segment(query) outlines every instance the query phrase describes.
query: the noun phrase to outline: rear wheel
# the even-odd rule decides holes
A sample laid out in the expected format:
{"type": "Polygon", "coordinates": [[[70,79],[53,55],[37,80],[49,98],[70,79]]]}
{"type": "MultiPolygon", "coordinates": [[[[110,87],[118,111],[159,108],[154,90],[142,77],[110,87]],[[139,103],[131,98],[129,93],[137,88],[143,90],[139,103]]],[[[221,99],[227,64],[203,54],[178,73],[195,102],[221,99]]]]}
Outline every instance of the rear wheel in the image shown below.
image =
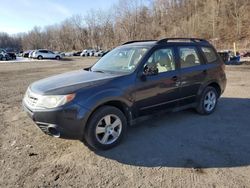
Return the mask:
{"type": "Polygon", "coordinates": [[[91,116],[91,117],[88,123],[86,132],[85,137],[85,141],[86,139],[87,143],[91,148],[99,150],[104,150],[109,149],[117,145],[121,141],[124,136],[126,132],[127,126],[127,122],[126,118],[122,112],[118,109],[114,107],[110,106],[104,106],[100,108],[91,116]]]}
{"type": "Polygon", "coordinates": [[[198,113],[206,115],[213,113],[215,110],[217,105],[218,95],[218,94],[215,88],[210,86],[206,88],[205,88],[200,99],[198,107],[196,109],[198,113]]]}
{"type": "Polygon", "coordinates": [[[7,61],[7,58],[5,57],[2,58],[3,61],[7,61]]]}
{"type": "Polygon", "coordinates": [[[44,58],[42,56],[38,56],[38,60],[42,60],[44,58]]]}
{"type": "Polygon", "coordinates": [[[60,60],[60,56],[56,56],[56,60],[60,60]]]}

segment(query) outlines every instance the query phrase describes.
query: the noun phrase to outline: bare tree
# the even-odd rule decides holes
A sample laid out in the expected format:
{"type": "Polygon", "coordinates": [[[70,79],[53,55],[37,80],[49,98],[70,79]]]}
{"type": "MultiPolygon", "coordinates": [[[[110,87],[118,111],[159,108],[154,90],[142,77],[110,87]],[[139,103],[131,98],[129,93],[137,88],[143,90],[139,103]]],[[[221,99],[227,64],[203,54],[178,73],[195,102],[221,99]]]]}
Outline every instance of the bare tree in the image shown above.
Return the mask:
{"type": "Polygon", "coordinates": [[[42,28],[34,27],[30,32],[16,36],[9,36],[5,34],[0,34],[0,47],[6,48],[15,45],[19,48],[27,49],[44,48],[48,48],[54,50],[68,51],[73,50],[81,50],[87,48],[98,48],[107,49],[112,48],[128,40],[149,39],[157,39],[165,37],[199,37],[209,39],[216,44],[217,47],[223,48],[227,47],[237,40],[241,42],[242,47],[250,46],[250,31],[248,28],[250,24],[250,0],[153,0],[119,0],[111,9],[106,11],[100,10],[92,10],[84,16],[76,15],[63,21],[62,23],[42,28]]]}

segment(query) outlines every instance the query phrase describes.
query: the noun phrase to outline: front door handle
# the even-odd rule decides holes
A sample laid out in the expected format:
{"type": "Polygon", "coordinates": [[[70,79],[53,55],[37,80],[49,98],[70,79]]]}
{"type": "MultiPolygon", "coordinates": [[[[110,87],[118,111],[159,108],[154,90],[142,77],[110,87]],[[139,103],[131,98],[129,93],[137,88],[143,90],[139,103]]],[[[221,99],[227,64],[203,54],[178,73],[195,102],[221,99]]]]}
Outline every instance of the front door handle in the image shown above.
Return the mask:
{"type": "Polygon", "coordinates": [[[173,81],[177,81],[178,79],[178,77],[177,76],[173,76],[172,79],[173,81]]]}
{"type": "Polygon", "coordinates": [[[206,74],[207,74],[207,70],[203,70],[203,73],[206,74]]]}

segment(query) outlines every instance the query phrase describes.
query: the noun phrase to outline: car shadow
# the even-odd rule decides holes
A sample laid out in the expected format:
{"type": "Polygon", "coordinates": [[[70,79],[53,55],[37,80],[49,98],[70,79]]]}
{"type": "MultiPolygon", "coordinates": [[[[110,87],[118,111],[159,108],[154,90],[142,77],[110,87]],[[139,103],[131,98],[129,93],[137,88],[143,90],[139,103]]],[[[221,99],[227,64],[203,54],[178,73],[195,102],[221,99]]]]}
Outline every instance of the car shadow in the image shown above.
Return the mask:
{"type": "Polygon", "coordinates": [[[160,117],[156,117],[150,120],[143,121],[134,126],[129,129],[127,138],[119,146],[107,151],[96,152],[98,155],[129,165],[148,167],[175,167],[198,168],[231,167],[246,166],[250,164],[250,149],[249,145],[250,139],[250,99],[230,98],[221,98],[218,103],[217,110],[212,114],[208,116],[197,115],[193,110],[188,110],[175,113],[167,113],[160,117]]]}

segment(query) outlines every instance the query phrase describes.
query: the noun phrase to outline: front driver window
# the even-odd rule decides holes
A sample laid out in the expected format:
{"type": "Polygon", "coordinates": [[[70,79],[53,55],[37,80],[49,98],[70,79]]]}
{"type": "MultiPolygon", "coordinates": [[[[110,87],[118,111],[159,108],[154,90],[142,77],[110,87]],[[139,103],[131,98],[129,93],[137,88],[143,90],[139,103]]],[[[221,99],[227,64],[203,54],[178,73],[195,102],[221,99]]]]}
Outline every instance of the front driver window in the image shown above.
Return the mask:
{"type": "Polygon", "coordinates": [[[173,50],[170,48],[166,48],[162,49],[159,49],[154,52],[150,57],[146,63],[144,67],[144,70],[147,74],[147,71],[151,71],[153,70],[155,72],[161,73],[175,70],[175,66],[174,59],[173,50]]]}

